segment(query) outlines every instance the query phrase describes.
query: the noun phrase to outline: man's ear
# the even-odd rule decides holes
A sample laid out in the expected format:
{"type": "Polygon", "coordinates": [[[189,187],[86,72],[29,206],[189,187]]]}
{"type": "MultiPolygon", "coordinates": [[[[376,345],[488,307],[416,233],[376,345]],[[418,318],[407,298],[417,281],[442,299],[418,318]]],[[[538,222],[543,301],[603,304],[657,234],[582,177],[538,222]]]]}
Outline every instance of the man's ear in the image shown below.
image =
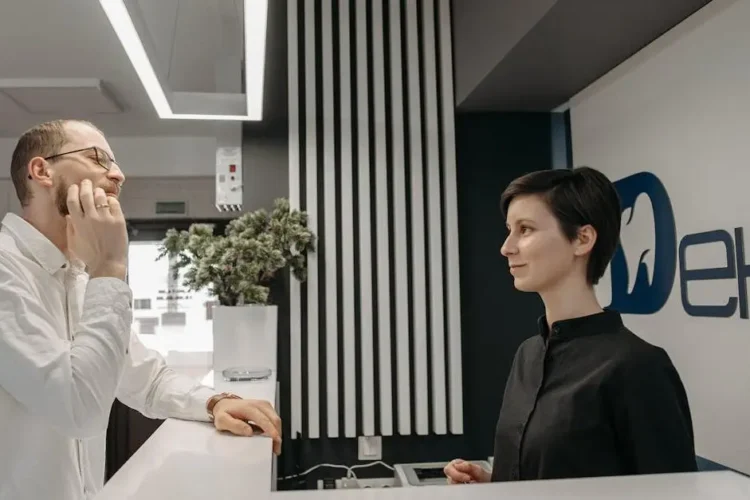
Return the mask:
{"type": "Polygon", "coordinates": [[[52,180],[51,173],[48,167],[48,162],[41,157],[36,156],[30,160],[28,166],[28,179],[37,181],[46,186],[52,186],[52,180]]]}
{"type": "Polygon", "coordinates": [[[575,256],[583,256],[588,254],[592,251],[597,239],[597,232],[590,224],[579,227],[575,241],[576,246],[575,251],[575,256]]]}

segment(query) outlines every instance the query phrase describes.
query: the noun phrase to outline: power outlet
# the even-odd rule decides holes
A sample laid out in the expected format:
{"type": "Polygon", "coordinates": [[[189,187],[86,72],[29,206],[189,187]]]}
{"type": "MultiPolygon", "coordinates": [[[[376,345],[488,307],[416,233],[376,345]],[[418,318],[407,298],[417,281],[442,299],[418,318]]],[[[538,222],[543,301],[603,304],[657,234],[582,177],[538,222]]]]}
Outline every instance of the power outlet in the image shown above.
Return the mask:
{"type": "Polygon", "coordinates": [[[350,489],[354,488],[359,489],[369,489],[392,488],[397,487],[396,480],[394,477],[384,477],[380,478],[362,478],[356,479],[352,478],[348,478],[317,480],[317,489],[350,489]]]}
{"type": "Polygon", "coordinates": [[[382,460],[382,436],[360,436],[358,439],[358,459],[361,461],[367,461],[382,460]]]}

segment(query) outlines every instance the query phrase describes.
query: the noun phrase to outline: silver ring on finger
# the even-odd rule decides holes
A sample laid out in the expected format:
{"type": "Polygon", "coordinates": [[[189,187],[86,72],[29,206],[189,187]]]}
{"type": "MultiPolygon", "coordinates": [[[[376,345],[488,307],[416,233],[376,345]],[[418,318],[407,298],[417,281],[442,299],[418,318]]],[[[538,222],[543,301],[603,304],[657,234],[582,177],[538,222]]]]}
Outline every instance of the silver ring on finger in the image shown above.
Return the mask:
{"type": "Polygon", "coordinates": [[[99,204],[95,205],[95,208],[99,209],[102,208],[107,208],[111,205],[104,203],[106,204],[99,204]]]}

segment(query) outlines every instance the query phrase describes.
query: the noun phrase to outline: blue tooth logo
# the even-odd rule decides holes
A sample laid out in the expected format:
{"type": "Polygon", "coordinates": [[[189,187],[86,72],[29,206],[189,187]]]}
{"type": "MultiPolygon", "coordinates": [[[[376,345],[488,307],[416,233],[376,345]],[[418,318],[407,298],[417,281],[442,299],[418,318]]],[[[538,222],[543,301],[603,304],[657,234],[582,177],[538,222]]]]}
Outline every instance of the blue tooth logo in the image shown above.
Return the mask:
{"type": "Polygon", "coordinates": [[[611,262],[612,300],[610,307],[624,314],[652,314],[660,310],[669,298],[673,286],[677,264],[677,240],[673,208],[667,192],[661,181],[653,173],[641,172],[614,182],[621,201],[623,218],[620,242],[611,262]],[[635,248],[637,241],[641,243],[640,248],[635,248]]]}

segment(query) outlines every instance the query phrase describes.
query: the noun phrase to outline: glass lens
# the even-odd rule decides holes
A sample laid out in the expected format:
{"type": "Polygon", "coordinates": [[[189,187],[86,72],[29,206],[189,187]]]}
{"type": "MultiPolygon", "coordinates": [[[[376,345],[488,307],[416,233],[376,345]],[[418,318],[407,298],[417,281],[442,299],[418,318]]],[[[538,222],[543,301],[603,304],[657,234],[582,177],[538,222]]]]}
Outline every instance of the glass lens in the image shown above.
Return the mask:
{"type": "Polygon", "coordinates": [[[101,166],[107,170],[111,168],[112,161],[108,154],[103,150],[97,147],[94,147],[95,153],[96,151],[97,161],[101,166]]]}

